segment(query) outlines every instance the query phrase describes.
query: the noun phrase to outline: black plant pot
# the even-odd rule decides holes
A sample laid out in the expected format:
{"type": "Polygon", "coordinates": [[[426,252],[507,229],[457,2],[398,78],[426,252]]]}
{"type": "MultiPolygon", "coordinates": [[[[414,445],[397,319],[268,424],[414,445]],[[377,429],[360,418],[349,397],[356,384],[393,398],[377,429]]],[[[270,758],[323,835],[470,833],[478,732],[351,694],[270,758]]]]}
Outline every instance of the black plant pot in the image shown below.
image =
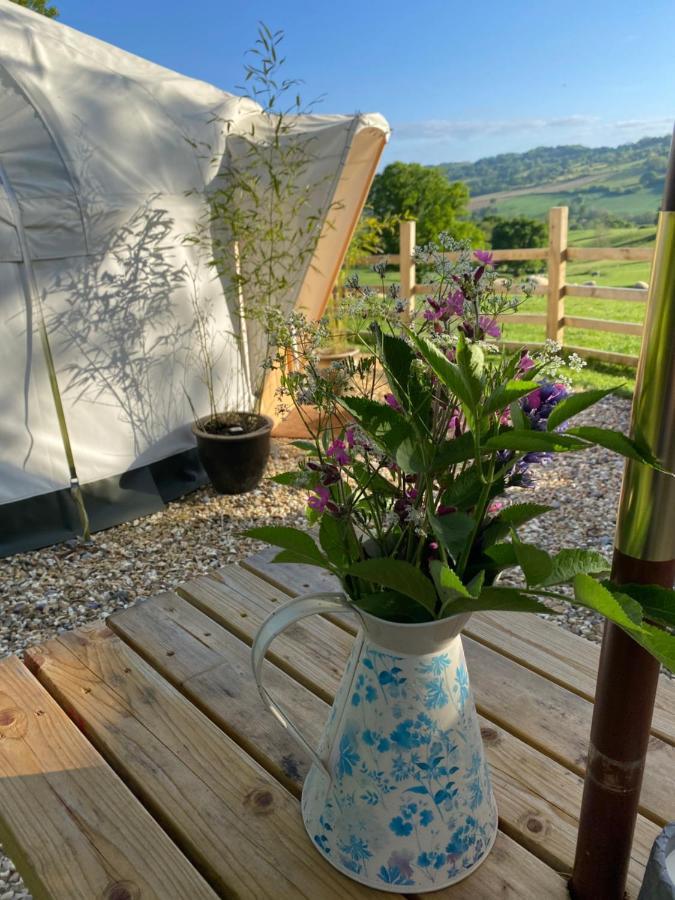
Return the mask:
{"type": "Polygon", "coordinates": [[[273,425],[272,419],[264,415],[237,412],[220,415],[216,427],[208,415],[193,423],[192,430],[196,438],[200,460],[216,492],[222,494],[238,494],[248,492],[256,488],[262,479],[270,453],[271,432],[273,425]]]}

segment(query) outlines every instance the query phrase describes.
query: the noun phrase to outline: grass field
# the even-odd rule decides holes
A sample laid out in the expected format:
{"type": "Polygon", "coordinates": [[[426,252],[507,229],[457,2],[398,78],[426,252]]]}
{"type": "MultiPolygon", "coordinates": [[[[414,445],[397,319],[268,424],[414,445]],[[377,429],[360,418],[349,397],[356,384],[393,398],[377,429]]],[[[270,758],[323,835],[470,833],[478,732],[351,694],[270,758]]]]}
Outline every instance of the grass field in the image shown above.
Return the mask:
{"type": "MultiPolygon", "coordinates": [[[[650,264],[645,262],[594,261],[569,263],[567,267],[567,282],[580,284],[591,280],[602,286],[617,287],[631,287],[638,281],[649,282],[650,264]]],[[[570,315],[618,321],[643,323],[646,303],[569,297],[565,301],[566,313],[570,315]]],[[[569,240],[570,246],[597,246],[601,247],[648,246],[653,244],[656,230],[654,225],[630,228],[570,231],[569,240]]],[[[638,356],[640,347],[640,337],[572,328],[565,328],[565,344],[638,356]]],[[[589,360],[585,369],[574,377],[574,382],[579,388],[621,386],[622,392],[631,392],[635,382],[635,370],[631,367],[611,365],[589,360]]],[[[505,338],[511,341],[534,342],[544,341],[544,327],[506,323],[503,330],[505,338]]],[[[545,314],[546,310],[546,297],[533,297],[520,307],[520,312],[545,314]]],[[[370,268],[359,268],[358,273],[362,284],[379,285],[379,279],[370,268]]],[[[398,269],[391,266],[385,282],[390,283],[398,281],[398,269]]]]}

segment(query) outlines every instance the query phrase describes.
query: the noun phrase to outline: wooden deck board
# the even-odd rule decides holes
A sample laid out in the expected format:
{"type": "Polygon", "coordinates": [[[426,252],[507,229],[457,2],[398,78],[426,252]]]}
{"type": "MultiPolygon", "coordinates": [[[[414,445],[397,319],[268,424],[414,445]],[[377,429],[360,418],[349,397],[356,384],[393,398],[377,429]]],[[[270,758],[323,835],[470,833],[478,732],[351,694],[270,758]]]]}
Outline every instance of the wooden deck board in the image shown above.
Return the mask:
{"type": "Polygon", "coordinates": [[[307,853],[307,841],[296,800],[194,706],[104,625],[96,625],[48,642],[29,656],[31,665],[46,688],[77,721],[93,743],[153,813],[221,895],[251,900],[262,898],[364,898],[369,891],[333,870],[324,860],[307,853]]]}
{"type": "Polygon", "coordinates": [[[166,900],[170,896],[212,900],[216,895],[98,754],[55,701],[15,656],[0,661],[0,836],[36,900],[130,900],[142,897],[146,900],[166,900]]]}

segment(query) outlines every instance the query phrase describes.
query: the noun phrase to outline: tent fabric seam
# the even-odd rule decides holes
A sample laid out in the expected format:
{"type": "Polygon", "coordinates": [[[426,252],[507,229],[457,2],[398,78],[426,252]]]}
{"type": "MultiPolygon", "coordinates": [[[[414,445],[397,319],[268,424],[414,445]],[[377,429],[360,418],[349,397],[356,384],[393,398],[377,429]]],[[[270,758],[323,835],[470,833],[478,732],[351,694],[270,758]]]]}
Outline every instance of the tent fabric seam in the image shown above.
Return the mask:
{"type": "Polygon", "coordinates": [[[89,253],[88,235],[79,190],[79,179],[75,176],[69,154],[60,144],[49,121],[31,94],[13,72],[4,63],[0,62],[0,66],[16,86],[18,90],[24,97],[28,105],[32,107],[35,114],[47,133],[60,159],[66,173],[77,208],[80,221],[85,248],[89,253]]]}

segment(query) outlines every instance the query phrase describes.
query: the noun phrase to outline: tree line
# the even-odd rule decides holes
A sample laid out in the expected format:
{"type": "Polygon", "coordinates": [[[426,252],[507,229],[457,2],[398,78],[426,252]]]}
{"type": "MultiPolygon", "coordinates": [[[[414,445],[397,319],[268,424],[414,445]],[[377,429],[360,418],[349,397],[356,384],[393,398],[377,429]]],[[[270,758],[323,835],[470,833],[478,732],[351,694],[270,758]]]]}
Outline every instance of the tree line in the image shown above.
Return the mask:
{"type": "MultiPolygon", "coordinates": [[[[367,252],[398,253],[399,247],[398,224],[400,220],[413,219],[417,222],[416,241],[421,245],[436,241],[440,232],[446,232],[457,240],[468,240],[475,246],[498,248],[529,247],[545,246],[547,236],[546,223],[520,216],[508,218],[496,215],[487,215],[476,221],[469,219],[468,205],[470,196],[468,184],[460,181],[451,182],[440,169],[415,163],[393,162],[375,177],[367,202],[364,220],[371,223],[367,233],[370,243],[367,252]],[[372,248],[379,244],[377,251],[372,248]]],[[[362,228],[357,234],[357,240],[363,240],[364,232],[362,228]]]]}

